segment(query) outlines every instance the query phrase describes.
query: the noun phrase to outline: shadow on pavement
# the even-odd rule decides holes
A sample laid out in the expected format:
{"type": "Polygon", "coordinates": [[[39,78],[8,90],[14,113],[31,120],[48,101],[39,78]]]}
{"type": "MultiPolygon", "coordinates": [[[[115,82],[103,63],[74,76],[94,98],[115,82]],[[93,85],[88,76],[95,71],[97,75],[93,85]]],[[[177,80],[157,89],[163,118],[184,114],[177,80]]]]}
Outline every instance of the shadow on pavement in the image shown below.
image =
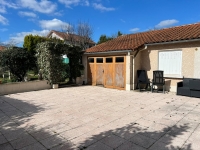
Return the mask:
{"type": "Polygon", "coordinates": [[[63,145],[62,148],[69,149],[73,148],[73,145],[65,139],[60,136],[54,131],[57,130],[52,128],[56,126],[53,120],[46,120],[45,117],[37,120],[35,116],[38,115],[42,115],[46,108],[39,104],[34,104],[34,101],[28,100],[28,101],[20,99],[14,99],[8,95],[4,96],[0,96],[0,150],[46,150],[61,144],[63,145]]]}
{"type": "Polygon", "coordinates": [[[150,131],[154,129],[148,128],[141,128],[138,124],[134,123],[128,125],[123,127],[110,130],[104,132],[100,132],[100,133],[92,136],[86,140],[82,142],[79,146],[81,150],[98,150],[102,149],[107,150],[114,150],[112,149],[121,150],[174,150],[192,150],[191,148],[191,144],[184,145],[184,144],[186,140],[178,137],[186,133],[187,133],[189,128],[187,124],[180,126],[175,125],[172,127],[167,127],[162,130],[158,131],[150,131]]]}

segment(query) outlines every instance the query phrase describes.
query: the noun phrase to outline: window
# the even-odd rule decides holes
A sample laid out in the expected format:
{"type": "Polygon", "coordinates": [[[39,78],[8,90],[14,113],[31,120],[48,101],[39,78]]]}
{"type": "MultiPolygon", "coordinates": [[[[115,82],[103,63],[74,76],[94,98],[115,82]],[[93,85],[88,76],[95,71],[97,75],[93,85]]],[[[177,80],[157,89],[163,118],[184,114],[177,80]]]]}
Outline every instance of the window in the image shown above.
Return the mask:
{"type": "Polygon", "coordinates": [[[103,58],[96,58],[96,62],[99,63],[103,63],[103,58]]]}
{"type": "Polygon", "coordinates": [[[94,63],[94,58],[88,58],[88,62],[90,63],[94,63]]]}
{"type": "Polygon", "coordinates": [[[112,63],[113,62],[113,58],[106,58],[106,63],[112,63]]]}
{"type": "Polygon", "coordinates": [[[181,77],[182,65],[182,52],[181,50],[178,50],[174,51],[160,51],[159,54],[159,70],[163,70],[164,72],[164,76],[167,77],[181,77]]]}
{"type": "Polygon", "coordinates": [[[124,57],[116,57],[116,63],[124,62],[124,57]]]}

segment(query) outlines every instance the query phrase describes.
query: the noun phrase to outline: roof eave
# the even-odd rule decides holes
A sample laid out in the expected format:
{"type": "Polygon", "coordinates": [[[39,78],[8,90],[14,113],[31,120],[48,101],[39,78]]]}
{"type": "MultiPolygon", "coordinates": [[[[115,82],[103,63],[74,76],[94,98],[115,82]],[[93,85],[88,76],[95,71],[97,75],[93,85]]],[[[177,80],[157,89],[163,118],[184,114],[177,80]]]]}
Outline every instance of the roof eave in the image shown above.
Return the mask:
{"type": "Polygon", "coordinates": [[[84,54],[88,55],[101,54],[115,53],[124,53],[133,52],[133,50],[109,50],[111,51],[97,52],[85,52],[84,54]]]}
{"type": "Polygon", "coordinates": [[[182,43],[189,42],[193,42],[200,41],[200,38],[196,39],[189,39],[185,40],[171,41],[165,42],[151,43],[147,43],[143,45],[149,46],[154,45],[158,45],[169,44],[182,43]]]}

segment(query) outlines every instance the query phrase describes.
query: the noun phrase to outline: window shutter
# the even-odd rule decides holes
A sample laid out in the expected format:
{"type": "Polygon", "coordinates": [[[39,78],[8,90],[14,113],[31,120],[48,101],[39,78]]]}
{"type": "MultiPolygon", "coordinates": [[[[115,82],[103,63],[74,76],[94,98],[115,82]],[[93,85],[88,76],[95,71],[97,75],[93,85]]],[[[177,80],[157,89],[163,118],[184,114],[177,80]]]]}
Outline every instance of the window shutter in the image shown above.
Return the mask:
{"type": "Polygon", "coordinates": [[[163,51],[159,52],[159,70],[163,70],[164,72],[164,74],[173,75],[181,75],[182,63],[182,51],[178,50],[176,51],[163,51]]]}

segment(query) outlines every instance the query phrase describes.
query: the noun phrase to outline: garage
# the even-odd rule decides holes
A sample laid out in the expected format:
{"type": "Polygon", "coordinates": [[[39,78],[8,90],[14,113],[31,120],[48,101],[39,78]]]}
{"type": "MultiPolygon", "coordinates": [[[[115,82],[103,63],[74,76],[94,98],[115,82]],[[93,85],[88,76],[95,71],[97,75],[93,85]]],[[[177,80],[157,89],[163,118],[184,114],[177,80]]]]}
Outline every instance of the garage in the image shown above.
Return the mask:
{"type": "Polygon", "coordinates": [[[125,56],[109,56],[105,57],[88,57],[88,74],[87,72],[88,78],[88,84],[100,86],[103,86],[107,88],[113,88],[123,90],[125,89],[125,81],[126,73],[125,75],[126,69],[126,63],[125,56]]]}

